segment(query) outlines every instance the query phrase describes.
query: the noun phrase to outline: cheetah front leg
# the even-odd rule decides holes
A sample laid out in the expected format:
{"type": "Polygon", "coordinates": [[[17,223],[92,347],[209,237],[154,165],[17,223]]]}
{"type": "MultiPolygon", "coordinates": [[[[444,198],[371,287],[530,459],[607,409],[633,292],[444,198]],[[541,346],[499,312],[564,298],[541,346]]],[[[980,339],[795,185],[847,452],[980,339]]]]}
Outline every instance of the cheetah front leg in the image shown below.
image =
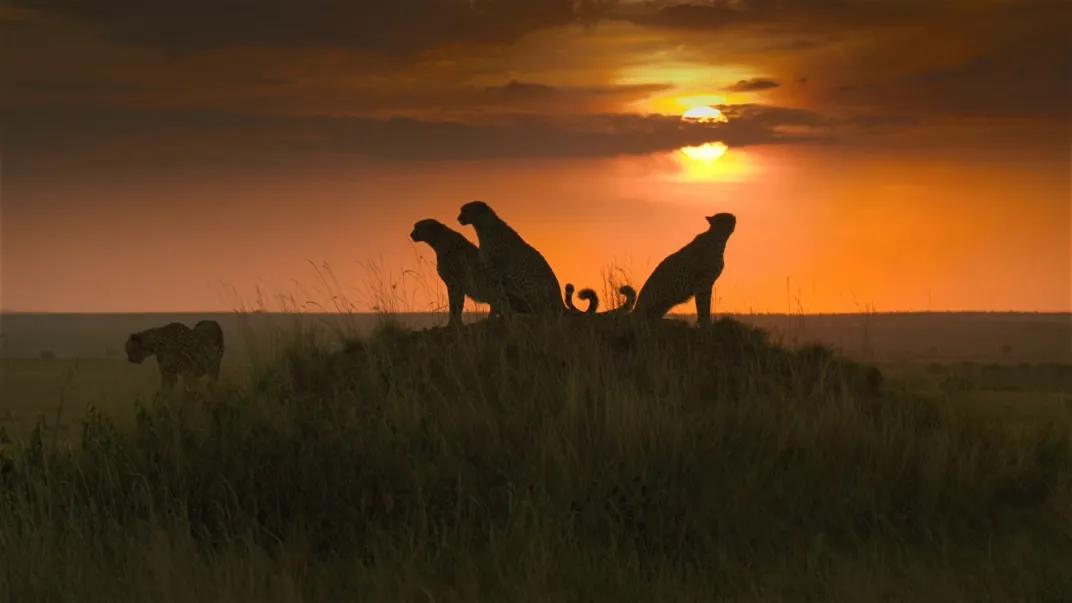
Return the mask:
{"type": "Polygon", "coordinates": [[[489,318],[503,318],[512,314],[506,287],[501,276],[501,272],[497,270],[486,260],[482,259],[482,275],[490,285],[489,299],[485,300],[489,307],[489,318]]]}
{"type": "Polygon", "coordinates": [[[176,386],[178,377],[177,372],[169,368],[161,367],[161,389],[165,391],[171,390],[176,386]]]}
{"type": "Polygon", "coordinates": [[[448,326],[462,326],[462,314],[464,306],[464,302],[465,296],[463,288],[459,286],[448,287],[449,319],[448,326]]]}
{"type": "Polygon", "coordinates": [[[711,319],[710,315],[712,292],[711,285],[700,290],[695,293],[695,301],[697,316],[697,322],[698,326],[704,326],[710,324],[711,319]]]}
{"type": "Polygon", "coordinates": [[[506,286],[501,280],[497,280],[494,288],[494,292],[495,301],[489,303],[492,309],[491,314],[499,318],[503,318],[508,317],[516,313],[516,309],[512,306],[509,294],[506,286]]]}

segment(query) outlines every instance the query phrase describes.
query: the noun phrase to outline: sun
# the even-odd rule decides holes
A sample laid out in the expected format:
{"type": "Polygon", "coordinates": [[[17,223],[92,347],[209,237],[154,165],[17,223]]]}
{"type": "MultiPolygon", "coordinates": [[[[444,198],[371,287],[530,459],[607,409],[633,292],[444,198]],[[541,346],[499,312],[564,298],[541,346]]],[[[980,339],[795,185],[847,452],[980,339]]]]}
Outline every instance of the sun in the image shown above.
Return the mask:
{"type": "Polygon", "coordinates": [[[713,107],[706,105],[689,108],[682,116],[682,120],[697,123],[725,123],[729,120],[721,111],[713,107]]]}
{"type": "Polygon", "coordinates": [[[681,148],[680,151],[691,160],[696,161],[712,162],[722,157],[728,149],[727,145],[721,142],[713,142],[695,146],[686,146],[681,148]]]}
{"type": "MultiPolygon", "coordinates": [[[[680,167],[681,180],[693,182],[730,181],[742,173],[740,161],[731,161],[726,165],[727,159],[722,159],[729,149],[728,145],[721,141],[711,141],[697,145],[679,147],[677,160],[680,167]]],[[[712,124],[727,123],[728,119],[720,110],[708,104],[696,104],[683,113],[681,118],[683,122],[698,124],[712,124]]]]}

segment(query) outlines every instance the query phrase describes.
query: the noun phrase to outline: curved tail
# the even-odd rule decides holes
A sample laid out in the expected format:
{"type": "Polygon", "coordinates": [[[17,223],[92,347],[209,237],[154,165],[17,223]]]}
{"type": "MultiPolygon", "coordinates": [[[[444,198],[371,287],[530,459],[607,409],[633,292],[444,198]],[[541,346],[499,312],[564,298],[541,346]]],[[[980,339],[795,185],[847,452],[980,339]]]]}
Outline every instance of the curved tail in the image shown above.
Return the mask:
{"type": "MultiPolygon", "coordinates": [[[[607,311],[600,314],[602,315],[621,315],[630,313],[634,307],[637,297],[637,292],[630,285],[624,285],[617,290],[625,299],[623,303],[618,307],[607,311]]],[[[589,289],[584,289],[577,293],[578,297],[582,299],[588,300],[589,304],[583,314],[595,314],[598,308],[599,301],[597,296],[593,290],[589,289]]],[[[573,305],[573,297],[575,289],[572,284],[565,285],[566,305],[570,313],[583,313],[573,305]]]]}
{"type": "Polygon", "coordinates": [[[574,306],[573,299],[575,288],[573,284],[567,283],[565,286],[565,302],[568,312],[572,314],[592,314],[596,313],[599,303],[598,297],[594,290],[588,288],[580,290],[576,295],[581,299],[587,300],[588,304],[586,308],[583,312],[574,306]]]}
{"type": "Polygon", "coordinates": [[[619,293],[626,299],[618,308],[604,312],[604,314],[623,315],[631,312],[635,305],[637,297],[637,293],[634,288],[628,285],[624,285],[619,288],[619,293]]]}

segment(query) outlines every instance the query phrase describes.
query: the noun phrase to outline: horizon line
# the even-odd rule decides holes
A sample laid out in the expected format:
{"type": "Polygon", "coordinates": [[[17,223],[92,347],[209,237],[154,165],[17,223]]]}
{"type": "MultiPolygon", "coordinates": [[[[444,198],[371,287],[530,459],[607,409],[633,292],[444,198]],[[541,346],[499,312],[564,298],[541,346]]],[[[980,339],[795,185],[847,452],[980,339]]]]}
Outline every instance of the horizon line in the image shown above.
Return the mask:
{"type": "MultiPolygon", "coordinates": [[[[311,312],[276,310],[267,311],[263,310],[244,311],[239,310],[166,310],[112,311],[52,311],[0,309],[0,315],[186,315],[245,315],[252,314],[275,315],[285,315],[392,316],[414,316],[447,315],[446,311],[429,311],[383,312],[376,311],[356,312],[341,312],[323,311],[311,312]]],[[[754,311],[744,312],[712,312],[713,315],[724,316],[847,316],[870,315],[939,314],[1020,314],[1043,315],[1072,315],[1072,309],[1064,310],[979,310],[960,309],[956,310],[914,310],[803,312],[787,312],[783,311],[771,312],[754,311]]],[[[665,315],[669,317],[695,317],[696,313],[677,313],[665,315]]],[[[487,312],[473,312],[465,311],[464,315],[487,315],[487,312]]]]}

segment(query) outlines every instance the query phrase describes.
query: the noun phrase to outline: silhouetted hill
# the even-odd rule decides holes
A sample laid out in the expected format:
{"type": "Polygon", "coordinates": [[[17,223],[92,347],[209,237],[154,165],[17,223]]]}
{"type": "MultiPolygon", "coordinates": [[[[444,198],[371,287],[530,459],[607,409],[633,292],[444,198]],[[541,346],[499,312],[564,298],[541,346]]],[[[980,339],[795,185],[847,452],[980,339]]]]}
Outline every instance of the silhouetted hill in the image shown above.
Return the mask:
{"type": "Polygon", "coordinates": [[[247,382],[159,398],[143,404],[132,428],[120,428],[98,413],[85,422],[79,443],[68,449],[44,426],[0,454],[0,589],[20,600],[71,599],[88,592],[110,600],[151,599],[160,594],[194,600],[199,592],[226,592],[242,600],[271,600],[284,583],[288,600],[439,599],[490,600],[596,598],[654,600],[769,599],[860,600],[880,592],[915,601],[941,591],[945,600],[1064,600],[1072,590],[1072,459],[1067,429],[999,430],[882,382],[878,372],[817,346],[793,351],[769,343],[763,331],[726,318],[703,330],[672,321],[655,324],[583,319],[488,321],[461,329],[410,331],[387,324],[339,351],[321,347],[308,331],[292,340],[280,363],[256,367],[247,382]]]}
{"type": "MultiPolygon", "coordinates": [[[[1054,362],[1072,364],[1072,314],[996,313],[915,313],[893,314],[862,314],[812,315],[763,314],[735,315],[730,317],[769,332],[772,340],[796,346],[818,344],[831,347],[852,358],[871,362],[946,363],[970,361],[1008,364],[1054,362]]],[[[353,337],[368,335],[383,318],[373,314],[273,314],[206,313],[202,314],[6,314],[0,317],[0,357],[34,358],[47,349],[61,358],[110,357],[109,351],[121,348],[127,334],[174,321],[192,325],[203,318],[220,322],[233,357],[242,357],[251,349],[279,339],[279,334],[298,329],[318,329],[330,334],[343,333],[353,337]]],[[[407,328],[426,328],[445,323],[445,314],[397,314],[392,317],[407,328]]],[[[478,320],[484,317],[470,314],[466,320],[478,320]]]]}

